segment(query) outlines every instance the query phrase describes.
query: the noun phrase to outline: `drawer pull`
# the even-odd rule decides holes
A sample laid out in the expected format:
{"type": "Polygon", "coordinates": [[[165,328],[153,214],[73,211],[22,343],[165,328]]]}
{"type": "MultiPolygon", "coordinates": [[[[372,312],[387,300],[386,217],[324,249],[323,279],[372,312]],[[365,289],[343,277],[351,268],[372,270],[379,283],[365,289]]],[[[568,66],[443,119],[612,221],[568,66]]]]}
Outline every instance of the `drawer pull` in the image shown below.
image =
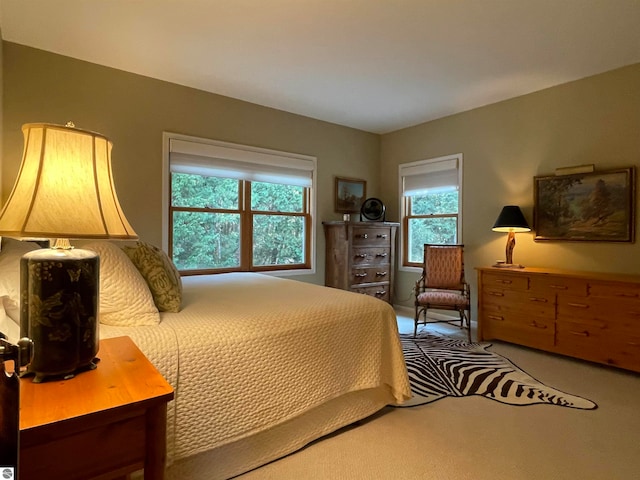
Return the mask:
{"type": "Polygon", "coordinates": [[[356,237],[359,238],[366,239],[368,238],[368,234],[364,233],[366,234],[357,234],[356,237]]]}
{"type": "Polygon", "coordinates": [[[545,298],[534,297],[530,297],[529,300],[533,302],[546,303],[548,303],[548,300],[545,298]]]}
{"type": "Polygon", "coordinates": [[[489,315],[487,317],[492,320],[500,321],[504,321],[504,317],[501,316],[489,315]]]}
{"type": "Polygon", "coordinates": [[[504,295],[504,293],[500,292],[489,292],[488,291],[489,295],[500,297],[503,297],[504,295]]]}
{"type": "Polygon", "coordinates": [[[388,254],[386,252],[384,253],[378,253],[377,252],[376,257],[387,257],[388,254]]]}
{"type": "Polygon", "coordinates": [[[500,279],[496,280],[496,283],[502,284],[506,284],[508,285],[513,283],[512,280],[511,280],[500,279]]]}
{"type": "Polygon", "coordinates": [[[564,285],[560,285],[550,284],[549,287],[553,289],[563,290],[567,290],[568,288],[568,287],[564,285]]]}
{"type": "Polygon", "coordinates": [[[356,253],[355,258],[360,258],[364,259],[367,258],[367,254],[363,254],[365,253],[361,254],[357,254],[356,253]]]}
{"type": "Polygon", "coordinates": [[[589,337],[590,335],[588,331],[583,331],[579,332],[575,331],[570,331],[569,333],[573,335],[578,336],[589,337]]]}
{"type": "Polygon", "coordinates": [[[365,273],[357,273],[353,275],[358,278],[363,278],[367,276],[367,274],[365,273]]]}
{"type": "Polygon", "coordinates": [[[618,293],[615,293],[614,296],[626,298],[638,298],[638,294],[627,293],[623,293],[622,292],[618,293]]]}
{"type": "Polygon", "coordinates": [[[387,272],[385,271],[381,272],[376,272],[376,277],[380,277],[387,276],[387,272]]]}
{"type": "Polygon", "coordinates": [[[546,329],[547,327],[547,325],[544,325],[538,324],[534,321],[530,323],[529,326],[540,329],[546,329]]]}
{"type": "Polygon", "coordinates": [[[566,304],[571,307],[582,308],[587,309],[585,308],[589,308],[589,305],[585,304],[569,302],[566,304]]]}
{"type": "Polygon", "coordinates": [[[378,296],[383,296],[387,293],[386,290],[379,290],[375,292],[375,295],[378,296]]]}
{"type": "Polygon", "coordinates": [[[377,238],[385,239],[387,238],[387,234],[379,234],[378,233],[377,238]]]}

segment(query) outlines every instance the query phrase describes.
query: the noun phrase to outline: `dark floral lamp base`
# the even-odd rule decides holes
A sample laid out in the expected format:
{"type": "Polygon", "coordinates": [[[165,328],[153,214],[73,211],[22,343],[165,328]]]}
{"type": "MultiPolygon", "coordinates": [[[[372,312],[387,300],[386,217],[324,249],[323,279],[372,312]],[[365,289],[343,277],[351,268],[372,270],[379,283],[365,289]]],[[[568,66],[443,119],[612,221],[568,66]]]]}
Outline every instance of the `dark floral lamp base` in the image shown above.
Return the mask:
{"type": "Polygon", "coordinates": [[[21,260],[21,336],[30,338],[33,343],[33,357],[25,374],[34,374],[34,383],[38,383],[49,377],[59,377],[70,378],[80,371],[96,368],[94,360],[99,348],[98,324],[99,256],[94,252],[78,249],[41,249],[26,254],[21,260]]]}

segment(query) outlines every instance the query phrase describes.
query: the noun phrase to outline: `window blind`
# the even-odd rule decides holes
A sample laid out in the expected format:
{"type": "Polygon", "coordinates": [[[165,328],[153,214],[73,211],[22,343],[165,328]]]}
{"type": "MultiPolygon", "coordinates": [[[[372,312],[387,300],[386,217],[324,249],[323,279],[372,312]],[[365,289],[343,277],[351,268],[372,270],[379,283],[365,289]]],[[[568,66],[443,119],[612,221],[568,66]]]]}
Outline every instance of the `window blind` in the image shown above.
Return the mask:
{"type": "Polygon", "coordinates": [[[282,152],[273,152],[241,146],[232,146],[225,144],[202,143],[171,138],[170,143],[170,150],[169,155],[170,171],[176,173],[185,173],[253,181],[265,182],[308,187],[312,186],[313,174],[315,167],[315,161],[282,152]]]}
{"type": "Polygon", "coordinates": [[[400,174],[402,181],[402,190],[404,196],[412,196],[426,193],[430,193],[457,190],[459,185],[459,165],[458,158],[449,158],[444,160],[434,161],[416,162],[409,164],[402,165],[400,168],[400,174]]]}

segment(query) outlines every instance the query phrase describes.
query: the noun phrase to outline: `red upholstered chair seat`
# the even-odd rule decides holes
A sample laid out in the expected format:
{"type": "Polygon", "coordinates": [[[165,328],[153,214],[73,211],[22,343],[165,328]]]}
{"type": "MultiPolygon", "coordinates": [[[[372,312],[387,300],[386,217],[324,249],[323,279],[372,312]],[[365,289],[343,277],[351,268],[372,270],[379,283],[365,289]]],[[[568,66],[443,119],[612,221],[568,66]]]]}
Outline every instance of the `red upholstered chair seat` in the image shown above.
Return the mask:
{"type": "Polygon", "coordinates": [[[438,305],[469,309],[469,298],[461,293],[452,291],[452,292],[439,290],[437,291],[428,291],[421,293],[417,296],[417,302],[421,305],[438,305]]]}

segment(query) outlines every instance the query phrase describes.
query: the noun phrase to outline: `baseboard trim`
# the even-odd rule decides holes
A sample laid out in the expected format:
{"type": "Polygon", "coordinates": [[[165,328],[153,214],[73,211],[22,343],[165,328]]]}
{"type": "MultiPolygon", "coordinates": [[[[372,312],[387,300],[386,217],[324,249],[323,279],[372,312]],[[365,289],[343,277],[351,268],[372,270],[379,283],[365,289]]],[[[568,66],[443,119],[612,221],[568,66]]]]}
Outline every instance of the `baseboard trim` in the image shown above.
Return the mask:
{"type": "MultiPolygon", "coordinates": [[[[443,313],[439,313],[438,311],[431,310],[427,313],[428,318],[432,318],[435,320],[441,320],[445,321],[452,320],[454,321],[459,319],[459,315],[452,315],[443,313]]],[[[393,305],[395,311],[403,315],[411,318],[415,318],[415,308],[403,305],[393,305]]]]}

